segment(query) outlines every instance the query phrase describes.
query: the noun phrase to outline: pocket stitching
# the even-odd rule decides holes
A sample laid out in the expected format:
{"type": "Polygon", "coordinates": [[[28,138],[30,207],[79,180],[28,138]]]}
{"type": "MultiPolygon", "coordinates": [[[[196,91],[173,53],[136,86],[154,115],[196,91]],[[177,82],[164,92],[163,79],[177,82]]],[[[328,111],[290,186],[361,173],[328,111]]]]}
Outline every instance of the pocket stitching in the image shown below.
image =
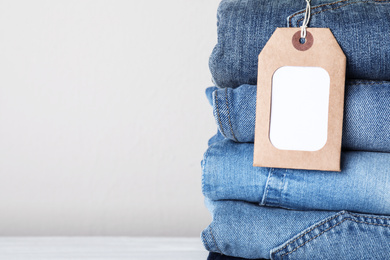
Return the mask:
{"type": "Polygon", "coordinates": [[[282,248],[273,253],[275,254],[281,251],[291,244],[293,243],[304,236],[305,235],[318,227],[326,223],[331,221],[336,218],[342,215],[346,214],[346,212],[344,211],[342,211],[331,218],[322,222],[321,222],[315,226],[311,228],[307,231],[296,238],[292,241],[287,244],[282,248]]]}
{"type": "MultiPolygon", "coordinates": [[[[320,13],[331,10],[335,10],[352,4],[361,3],[365,3],[372,2],[369,0],[367,1],[360,1],[348,3],[337,7],[332,8],[319,11],[311,14],[311,16],[313,16],[320,13]]],[[[385,1],[387,0],[377,0],[372,3],[379,2],[380,2],[389,3],[385,1]]],[[[302,19],[297,20],[297,27],[298,27],[300,22],[304,20],[304,18],[300,18],[302,19]]],[[[291,20],[292,16],[290,19],[290,24],[291,22],[291,20]]],[[[342,1],[341,1],[338,3],[343,2],[343,1],[342,1]]],[[[343,0],[345,1],[349,1],[347,0],[343,0]]]]}
{"type": "MultiPolygon", "coordinates": [[[[319,8],[324,6],[328,6],[329,4],[329,6],[343,2],[350,1],[348,0],[343,0],[339,1],[331,3],[324,4],[311,8],[311,10],[319,8]]],[[[290,27],[292,27],[292,18],[295,17],[295,16],[306,12],[306,10],[302,10],[304,11],[301,11],[297,13],[296,13],[289,17],[290,22],[289,20],[290,27]]]]}
{"type": "Polygon", "coordinates": [[[363,218],[361,217],[365,218],[374,219],[386,220],[390,220],[390,217],[377,217],[364,215],[360,215],[352,213],[348,213],[351,215],[358,218],[363,218]]]}
{"type": "MultiPolygon", "coordinates": [[[[295,249],[280,256],[282,260],[284,256],[288,255],[294,252],[298,249],[306,244],[311,241],[315,239],[324,233],[337,226],[341,224],[348,219],[345,219],[335,225],[325,230],[314,237],[310,239],[304,243],[295,248],[295,249]]],[[[306,234],[309,232],[305,233],[306,234]]]]}
{"type": "MultiPolygon", "coordinates": [[[[353,222],[370,225],[381,226],[386,227],[390,227],[390,225],[386,224],[371,223],[357,220],[350,218],[346,218],[344,219],[335,225],[323,231],[317,235],[310,239],[304,243],[295,248],[295,249],[280,256],[282,260],[284,256],[288,255],[294,252],[298,249],[306,244],[311,241],[317,238],[326,232],[340,225],[346,221],[349,220],[353,222]]],[[[382,218],[365,216],[358,216],[360,217],[364,217],[376,219],[384,219],[382,218]]],[[[351,213],[351,215],[356,217],[358,215],[352,215],[351,213]]],[[[308,232],[304,233],[307,234],[308,232]]],[[[295,239],[294,241],[296,241],[295,239]]]]}

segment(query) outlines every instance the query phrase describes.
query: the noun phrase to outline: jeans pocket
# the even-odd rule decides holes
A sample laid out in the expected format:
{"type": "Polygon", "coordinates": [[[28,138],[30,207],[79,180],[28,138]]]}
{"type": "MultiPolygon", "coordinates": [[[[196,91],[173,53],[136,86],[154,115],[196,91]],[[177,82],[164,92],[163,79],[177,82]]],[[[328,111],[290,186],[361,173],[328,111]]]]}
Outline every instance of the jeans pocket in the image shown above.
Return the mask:
{"type": "Polygon", "coordinates": [[[329,259],[388,259],[390,252],[390,217],[383,217],[379,216],[358,214],[343,211],[314,225],[278,247],[271,251],[271,258],[280,260],[329,259]]]}

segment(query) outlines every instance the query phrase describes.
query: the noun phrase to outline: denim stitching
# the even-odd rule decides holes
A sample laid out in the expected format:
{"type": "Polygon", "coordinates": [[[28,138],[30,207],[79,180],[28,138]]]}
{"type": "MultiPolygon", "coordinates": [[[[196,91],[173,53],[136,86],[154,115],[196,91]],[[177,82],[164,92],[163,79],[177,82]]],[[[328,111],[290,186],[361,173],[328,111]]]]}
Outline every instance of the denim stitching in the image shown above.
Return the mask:
{"type": "Polygon", "coordinates": [[[284,202],[281,200],[284,200],[284,195],[282,194],[285,194],[285,184],[286,176],[288,173],[287,169],[283,175],[282,183],[282,187],[280,191],[279,197],[279,201],[278,206],[279,206],[284,202]]]}
{"type": "Polygon", "coordinates": [[[351,82],[347,85],[360,84],[365,84],[370,86],[373,85],[388,84],[390,83],[390,81],[370,81],[361,80],[357,81],[349,81],[351,82]]]}
{"type": "MultiPolygon", "coordinates": [[[[371,225],[382,226],[386,227],[390,227],[390,225],[373,223],[366,222],[355,220],[350,218],[346,218],[344,219],[335,225],[330,227],[307,241],[301,245],[297,247],[293,250],[282,255],[281,256],[281,260],[282,260],[284,256],[288,255],[294,252],[298,249],[306,244],[311,241],[317,238],[326,232],[340,225],[346,221],[349,220],[358,223],[366,224],[371,225]]],[[[375,218],[374,216],[373,218],[375,218]]]]}
{"type": "Polygon", "coordinates": [[[210,251],[210,248],[207,241],[203,232],[202,233],[202,237],[205,244],[206,250],[209,251],[210,251]]]}
{"type": "MultiPolygon", "coordinates": [[[[320,7],[321,7],[325,6],[330,5],[328,6],[336,4],[343,2],[350,1],[348,0],[342,0],[340,1],[336,1],[338,2],[324,4],[314,7],[311,8],[311,10],[316,9],[320,7]]],[[[292,26],[292,18],[295,17],[295,16],[306,12],[304,9],[303,11],[301,11],[297,13],[296,13],[289,17],[289,24],[291,28],[292,26]]]]}
{"type": "Polygon", "coordinates": [[[205,195],[205,179],[206,173],[205,169],[207,169],[206,164],[207,166],[208,161],[207,159],[209,154],[210,148],[216,143],[212,143],[214,144],[211,144],[204,154],[203,158],[203,162],[204,162],[201,168],[202,172],[201,179],[201,190],[204,195],[205,195]]]}
{"type": "Polygon", "coordinates": [[[307,243],[315,239],[319,236],[333,228],[341,224],[348,219],[345,219],[335,225],[325,230],[314,237],[310,239],[301,245],[297,247],[292,251],[286,253],[282,255],[281,256],[281,260],[283,259],[283,257],[294,252],[298,249],[303,246],[307,243]]]}
{"type": "Polygon", "coordinates": [[[228,101],[228,95],[227,88],[225,88],[225,97],[226,103],[228,114],[229,124],[232,136],[234,140],[234,141],[238,142],[238,141],[235,136],[234,133],[232,126],[230,114],[230,111],[228,101]]]}
{"type": "Polygon", "coordinates": [[[383,217],[385,218],[381,217],[375,217],[371,216],[359,215],[352,213],[348,213],[351,215],[355,217],[359,217],[357,218],[361,217],[373,219],[388,220],[390,220],[390,217],[383,217]]]}
{"type": "Polygon", "coordinates": [[[346,214],[346,212],[345,211],[337,214],[330,219],[328,220],[326,220],[318,224],[296,238],[292,241],[287,244],[282,248],[273,253],[275,254],[286,248],[288,246],[304,236],[308,233],[320,226],[326,223],[331,221],[336,218],[342,215],[346,214]]]}
{"type": "Polygon", "coordinates": [[[217,110],[217,114],[219,127],[221,130],[223,136],[227,137],[225,133],[224,132],[221,121],[219,109],[218,98],[218,90],[216,90],[215,92],[214,90],[216,108],[217,110]]]}
{"type": "Polygon", "coordinates": [[[350,218],[346,218],[346,220],[349,220],[354,222],[359,223],[370,225],[381,226],[386,227],[390,227],[390,225],[389,224],[385,224],[371,223],[362,221],[356,220],[350,218]]]}
{"type": "Polygon", "coordinates": [[[266,201],[270,185],[270,182],[273,174],[274,168],[271,168],[266,184],[266,190],[263,195],[263,197],[260,203],[260,205],[266,205],[266,201]]]}
{"type": "MultiPolygon", "coordinates": [[[[312,13],[311,16],[313,16],[320,13],[331,10],[335,10],[352,4],[359,3],[367,3],[372,1],[370,0],[366,1],[360,1],[349,3],[347,3],[347,4],[332,8],[319,11],[315,13],[312,13]]],[[[382,4],[385,3],[390,3],[390,2],[384,2],[387,1],[388,0],[378,0],[372,3],[379,2],[383,2],[382,4]]],[[[302,19],[297,20],[297,27],[298,27],[300,22],[304,20],[304,18],[300,18],[302,19]]]]}
{"type": "Polygon", "coordinates": [[[221,253],[222,255],[222,252],[219,248],[217,244],[214,236],[212,230],[211,225],[209,228],[211,236],[216,247],[220,254],[221,253]]]}

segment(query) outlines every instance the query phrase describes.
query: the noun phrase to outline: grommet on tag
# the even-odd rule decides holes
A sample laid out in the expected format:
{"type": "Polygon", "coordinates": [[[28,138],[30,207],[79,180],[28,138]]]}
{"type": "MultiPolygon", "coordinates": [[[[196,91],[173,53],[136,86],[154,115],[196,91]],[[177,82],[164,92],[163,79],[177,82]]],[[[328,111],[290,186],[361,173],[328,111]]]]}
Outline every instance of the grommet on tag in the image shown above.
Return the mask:
{"type": "Polygon", "coordinates": [[[296,49],[300,51],[305,51],[311,48],[313,44],[314,40],[313,36],[312,35],[308,30],[306,33],[305,43],[301,43],[301,33],[302,32],[298,31],[293,35],[292,39],[292,43],[295,48],[296,49]]]}

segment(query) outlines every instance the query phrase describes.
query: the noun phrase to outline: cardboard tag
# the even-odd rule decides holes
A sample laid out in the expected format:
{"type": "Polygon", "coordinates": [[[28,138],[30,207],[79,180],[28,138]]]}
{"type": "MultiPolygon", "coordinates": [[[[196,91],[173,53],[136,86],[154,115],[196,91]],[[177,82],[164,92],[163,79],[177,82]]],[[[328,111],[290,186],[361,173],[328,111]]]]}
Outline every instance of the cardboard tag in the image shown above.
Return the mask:
{"type": "Polygon", "coordinates": [[[342,134],[344,99],[344,91],[346,64],[346,58],[344,54],[330,30],[326,28],[308,28],[305,43],[300,43],[301,30],[297,28],[277,28],[263,49],[259,56],[257,102],[254,153],[254,166],[331,171],[340,171],[341,142],[342,134]]]}

